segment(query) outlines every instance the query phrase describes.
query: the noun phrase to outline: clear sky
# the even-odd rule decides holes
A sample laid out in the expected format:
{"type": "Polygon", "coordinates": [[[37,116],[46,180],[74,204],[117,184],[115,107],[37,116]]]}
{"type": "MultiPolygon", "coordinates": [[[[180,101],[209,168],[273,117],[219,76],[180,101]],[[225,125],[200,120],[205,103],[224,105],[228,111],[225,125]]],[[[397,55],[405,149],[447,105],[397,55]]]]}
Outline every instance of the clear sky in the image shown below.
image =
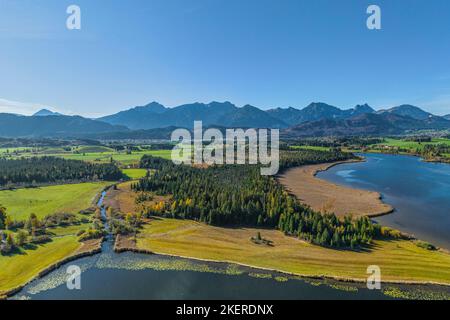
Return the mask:
{"type": "Polygon", "coordinates": [[[44,106],[60,112],[90,116],[104,115],[155,100],[167,106],[193,102],[230,101],[238,105],[251,104],[263,109],[290,106],[301,108],[313,101],[322,101],[344,108],[367,102],[377,109],[407,103],[418,105],[437,114],[450,114],[450,0],[370,0],[126,0],[0,0],[0,112],[30,113],[44,106]],[[382,30],[376,31],[366,29],[366,10],[369,4],[378,4],[382,11],[382,30]],[[67,30],[66,25],[66,9],[72,3],[81,7],[82,30],[67,30]]]}

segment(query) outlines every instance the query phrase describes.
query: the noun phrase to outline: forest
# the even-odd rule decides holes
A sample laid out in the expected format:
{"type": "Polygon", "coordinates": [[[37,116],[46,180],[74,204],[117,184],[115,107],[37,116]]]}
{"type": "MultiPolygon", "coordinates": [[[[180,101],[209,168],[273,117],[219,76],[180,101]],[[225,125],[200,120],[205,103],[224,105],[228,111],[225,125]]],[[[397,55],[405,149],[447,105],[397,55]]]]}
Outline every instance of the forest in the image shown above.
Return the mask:
{"type": "Polygon", "coordinates": [[[123,174],[117,166],[111,163],[103,164],[93,164],[76,160],[66,160],[61,158],[51,157],[34,157],[32,158],[10,159],[0,159],[0,187],[5,188],[14,187],[18,185],[35,186],[40,184],[55,183],[78,182],[101,180],[114,181],[124,178],[123,174]]]}
{"type": "MultiPolygon", "coordinates": [[[[366,218],[352,219],[350,216],[340,221],[333,213],[323,215],[302,204],[285,190],[273,177],[261,176],[257,165],[236,165],[214,166],[202,169],[183,165],[176,165],[164,159],[144,156],[141,161],[141,167],[155,170],[151,177],[146,177],[131,186],[136,191],[150,191],[160,195],[172,194],[172,202],[165,204],[160,204],[148,209],[147,215],[157,215],[174,218],[191,219],[218,226],[255,226],[269,228],[277,228],[287,234],[324,246],[354,248],[371,243],[372,239],[383,236],[389,236],[388,232],[366,218]]],[[[312,151],[283,151],[280,158],[282,169],[294,166],[343,160],[353,157],[338,150],[328,152],[312,151]]]]}

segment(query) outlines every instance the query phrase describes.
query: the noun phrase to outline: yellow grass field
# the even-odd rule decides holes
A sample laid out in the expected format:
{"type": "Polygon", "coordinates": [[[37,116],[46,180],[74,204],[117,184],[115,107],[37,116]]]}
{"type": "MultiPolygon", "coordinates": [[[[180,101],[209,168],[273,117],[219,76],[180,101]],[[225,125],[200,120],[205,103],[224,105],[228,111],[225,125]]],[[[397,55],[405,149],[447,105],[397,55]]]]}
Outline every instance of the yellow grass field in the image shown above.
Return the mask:
{"type": "Polygon", "coordinates": [[[303,242],[295,238],[289,237],[278,231],[246,228],[221,228],[209,226],[189,220],[177,220],[157,218],[147,224],[137,238],[137,248],[151,251],[156,253],[218,261],[224,261],[281,271],[306,276],[322,276],[346,279],[356,279],[363,280],[367,278],[366,270],[369,265],[378,265],[381,269],[383,281],[413,282],[434,282],[450,284],[450,254],[440,251],[429,251],[419,247],[413,241],[375,241],[373,247],[366,251],[362,252],[329,249],[303,242]],[[255,244],[249,239],[259,231],[262,237],[273,241],[273,246],[255,244]]]}

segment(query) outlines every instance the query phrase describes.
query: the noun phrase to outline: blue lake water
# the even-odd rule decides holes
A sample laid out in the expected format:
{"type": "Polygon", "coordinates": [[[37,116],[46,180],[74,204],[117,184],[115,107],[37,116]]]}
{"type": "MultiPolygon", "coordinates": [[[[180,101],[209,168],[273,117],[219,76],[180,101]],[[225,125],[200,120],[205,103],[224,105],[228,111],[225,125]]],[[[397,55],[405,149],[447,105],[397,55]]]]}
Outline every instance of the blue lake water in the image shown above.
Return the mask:
{"type": "Polygon", "coordinates": [[[353,163],[338,165],[318,174],[319,178],[350,187],[380,192],[384,201],[395,208],[395,213],[374,219],[384,225],[393,227],[444,248],[450,249],[450,164],[424,162],[419,157],[376,154],[363,154],[367,161],[359,163],[353,163]]]}

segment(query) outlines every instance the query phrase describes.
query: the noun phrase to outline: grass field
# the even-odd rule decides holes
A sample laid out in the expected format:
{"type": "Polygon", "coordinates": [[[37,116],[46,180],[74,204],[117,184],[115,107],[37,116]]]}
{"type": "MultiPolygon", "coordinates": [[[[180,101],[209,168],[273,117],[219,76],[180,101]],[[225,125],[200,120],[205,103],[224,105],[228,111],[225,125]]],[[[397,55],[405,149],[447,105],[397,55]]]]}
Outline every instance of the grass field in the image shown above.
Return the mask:
{"type": "Polygon", "coordinates": [[[233,262],[308,276],[322,276],[363,279],[367,278],[366,270],[369,265],[378,265],[381,269],[382,279],[386,280],[415,281],[430,281],[450,284],[450,254],[438,251],[429,251],[421,248],[411,241],[375,241],[373,247],[369,250],[362,252],[329,249],[306,243],[292,237],[288,237],[276,230],[262,230],[243,228],[218,228],[188,220],[156,219],[145,225],[142,233],[138,235],[137,247],[154,252],[202,259],[233,262]],[[250,237],[255,236],[259,230],[263,238],[274,241],[273,246],[257,245],[250,241],[250,237]]]}
{"type": "Polygon", "coordinates": [[[418,150],[422,149],[425,145],[432,145],[443,144],[449,146],[450,146],[450,139],[440,138],[435,138],[430,141],[432,142],[421,142],[409,141],[398,139],[387,138],[386,137],[385,142],[374,145],[372,146],[386,146],[395,147],[413,150],[420,149],[418,150]]]}
{"type": "Polygon", "coordinates": [[[75,149],[76,152],[85,153],[94,153],[111,152],[115,152],[115,150],[111,148],[103,146],[81,146],[75,149]]]}
{"type": "Polygon", "coordinates": [[[51,236],[61,237],[62,236],[75,235],[81,230],[85,230],[89,229],[90,226],[91,228],[91,223],[82,223],[75,225],[71,225],[63,227],[60,227],[48,228],[47,231],[51,236]]]}
{"type": "Polygon", "coordinates": [[[51,153],[43,155],[51,156],[60,157],[67,159],[78,160],[90,162],[101,163],[106,163],[111,161],[111,157],[115,161],[124,166],[134,165],[138,163],[143,155],[150,155],[167,159],[170,159],[171,155],[171,150],[149,150],[147,151],[135,151],[130,154],[123,152],[109,152],[77,153],[59,153],[53,154],[51,153]]]}
{"type": "Polygon", "coordinates": [[[117,162],[124,167],[138,164],[143,155],[151,155],[157,157],[161,157],[166,159],[170,159],[172,150],[146,150],[142,149],[138,151],[132,151],[130,154],[125,151],[119,151],[103,146],[82,146],[78,147],[74,147],[70,152],[61,147],[44,147],[35,149],[23,147],[19,148],[0,148],[0,156],[11,158],[41,156],[51,156],[74,160],[78,160],[97,163],[108,163],[112,160],[117,162]],[[5,153],[8,149],[9,153],[5,153]]]}
{"type": "Polygon", "coordinates": [[[0,204],[7,208],[7,214],[14,219],[21,220],[27,219],[30,213],[34,213],[40,218],[52,213],[61,212],[67,212],[74,213],[92,206],[92,202],[96,195],[106,186],[110,184],[109,182],[96,182],[92,183],[70,184],[28,189],[21,189],[0,191],[0,204]]]}
{"type": "Polygon", "coordinates": [[[329,147],[315,146],[308,146],[304,145],[302,146],[291,146],[291,148],[295,150],[295,149],[300,150],[307,150],[324,151],[329,151],[330,149],[329,147]]]}
{"type": "MultiPolygon", "coordinates": [[[[53,241],[39,245],[30,245],[24,248],[20,248],[20,252],[4,256],[0,255],[0,296],[4,292],[20,286],[39,274],[43,270],[55,263],[75,253],[82,246],[76,235],[80,230],[89,228],[90,223],[82,223],[65,227],[48,228],[47,231],[53,241]]],[[[70,212],[74,213],[92,206],[92,202],[96,196],[110,182],[71,184],[45,187],[32,189],[20,189],[12,191],[0,191],[0,204],[7,208],[7,214],[14,219],[21,220],[28,218],[29,214],[33,212],[40,218],[52,213],[61,212],[70,212]]]]}
{"type": "Polygon", "coordinates": [[[13,289],[24,284],[37,275],[43,270],[55,263],[55,262],[73,254],[81,245],[76,236],[66,236],[64,237],[54,238],[52,242],[37,246],[33,249],[21,251],[23,253],[10,256],[0,256],[0,293],[13,289]]]}
{"type": "Polygon", "coordinates": [[[147,172],[147,170],[145,169],[122,169],[122,172],[130,178],[134,180],[139,179],[146,176],[147,172]]]}

